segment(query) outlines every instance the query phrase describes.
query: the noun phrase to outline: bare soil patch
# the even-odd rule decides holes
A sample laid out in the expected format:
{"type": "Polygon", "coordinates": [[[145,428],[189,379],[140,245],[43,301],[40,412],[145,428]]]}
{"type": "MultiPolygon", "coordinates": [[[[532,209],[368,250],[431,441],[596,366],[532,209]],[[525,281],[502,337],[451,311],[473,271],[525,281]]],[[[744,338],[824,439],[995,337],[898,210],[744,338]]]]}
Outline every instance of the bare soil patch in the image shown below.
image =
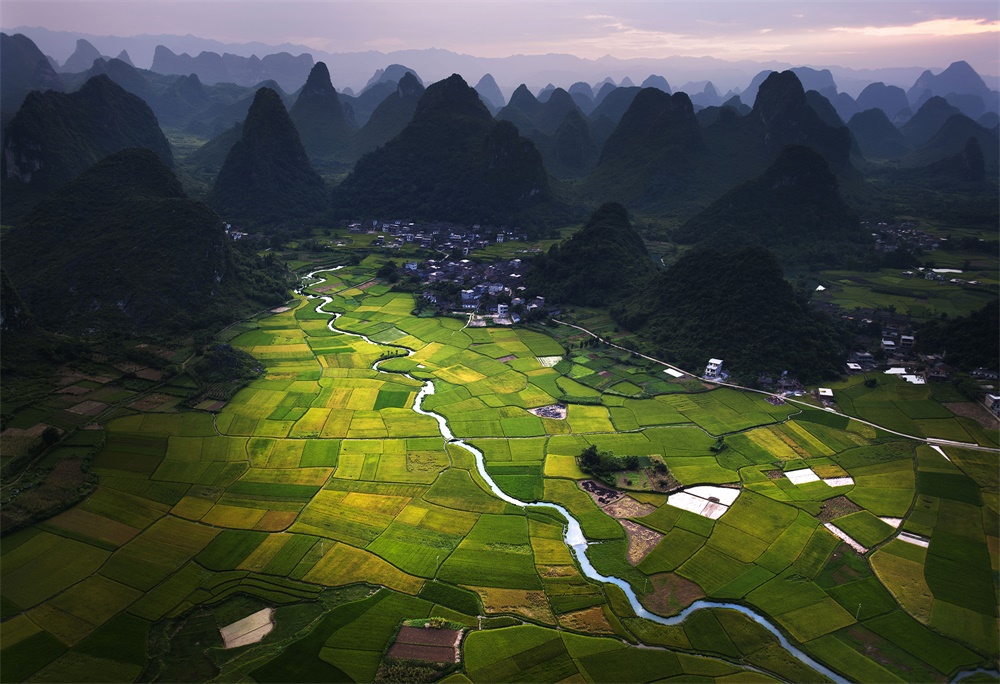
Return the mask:
{"type": "Polygon", "coordinates": [[[784,472],[780,469],[773,469],[764,472],[765,476],[770,480],[779,480],[784,476],[784,472]]]}
{"type": "Polygon", "coordinates": [[[460,640],[462,632],[460,630],[425,628],[403,626],[396,638],[396,643],[402,643],[420,645],[454,647],[460,640]]]}
{"type": "Polygon", "coordinates": [[[539,590],[525,590],[467,586],[467,588],[479,594],[487,613],[513,613],[550,625],[555,624],[556,621],[550,609],[547,598],[544,592],[539,590]]]}
{"type": "Polygon", "coordinates": [[[653,505],[642,503],[627,495],[603,507],[604,511],[609,515],[617,519],[642,517],[652,513],[657,509],[653,505]]]}
{"type": "Polygon", "coordinates": [[[559,624],[566,628],[587,633],[604,634],[613,634],[614,630],[600,606],[594,606],[590,608],[569,613],[559,616],[559,624]]]}
{"type": "Polygon", "coordinates": [[[559,419],[565,419],[567,415],[567,409],[566,405],[556,404],[528,410],[531,413],[542,418],[559,419]]]}
{"type": "Polygon", "coordinates": [[[84,387],[77,385],[70,385],[56,391],[57,394],[61,394],[80,395],[86,394],[92,391],[92,389],[84,387]]]}
{"type": "Polygon", "coordinates": [[[39,437],[7,434],[15,428],[9,428],[2,433],[0,441],[0,457],[10,457],[12,458],[31,454],[40,442],[39,437]]]}
{"type": "Polygon", "coordinates": [[[102,402],[92,401],[84,401],[66,410],[79,415],[92,416],[98,415],[108,407],[108,404],[102,402]]]}
{"type": "Polygon", "coordinates": [[[830,522],[837,518],[862,510],[861,508],[852,502],[845,496],[842,495],[828,500],[821,504],[821,509],[817,519],[823,523],[830,522]]]}
{"type": "Polygon", "coordinates": [[[501,357],[497,359],[498,362],[505,363],[517,359],[516,355],[506,355],[508,356],[501,357]]]}
{"type": "Polygon", "coordinates": [[[220,633],[225,643],[225,648],[230,649],[260,642],[274,627],[274,609],[266,608],[245,618],[220,629],[220,633]]]}
{"type": "Polygon", "coordinates": [[[56,382],[57,386],[72,385],[81,381],[91,381],[102,385],[111,382],[113,378],[106,376],[100,376],[88,375],[79,371],[69,371],[62,374],[56,382]]]}
{"type": "Polygon", "coordinates": [[[37,423],[29,428],[25,429],[9,427],[3,430],[0,434],[3,439],[14,437],[32,437],[30,438],[40,437],[46,429],[51,426],[44,423],[37,423]]]}
{"type": "Polygon", "coordinates": [[[943,403],[943,405],[954,414],[977,421],[983,427],[989,429],[997,429],[1000,424],[1000,419],[979,403],[967,402],[943,403]]]}
{"type": "Polygon", "coordinates": [[[639,597],[642,605],[652,612],[660,615],[667,616],[678,613],[698,599],[702,598],[706,595],[697,584],[674,573],[660,573],[649,576],[654,592],[639,597]]]}
{"type": "Polygon", "coordinates": [[[622,492],[610,488],[594,480],[584,480],[579,482],[579,486],[590,495],[595,502],[602,507],[624,496],[622,492]]]}
{"type": "Polygon", "coordinates": [[[114,365],[115,368],[125,373],[136,373],[146,368],[144,365],[133,362],[125,361],[114,365]]]}
{"type": "Polygon", "coordinates": [[[287,312],[287,311],[291,310],[290,307],[284,306],[280,306],[282,307],[278,307],[271,310],[271,313],[275,313],[275,314],[287,312]]]}
{"type": "Polygon", "coordinates": [[[388,651],[387,656],[393,658],[431,662],[457,662],[456,649],[448,647],[421,645],[396,642],[388,651]]]}
{"type": "Polygon", "coordinates": [[[174,398],[166,394],[155,393],[142,397],[128,405],[132,408],[144,411],[149,411],[154,410],[174,398]]]}
{"type": "Polygon", "coordinates": [[[145,368],[135,373],[138,378],[158,382],[162,380],[163,374],[161,371],[150,368],[145,368]]]}
{"type": "Polygon", "coordinates": [[[627,532],[629,543],[627,554],[627,560],[634,566],[641,561],[651,552],[665,535],[629,520],[618,520],[627,532]]]}

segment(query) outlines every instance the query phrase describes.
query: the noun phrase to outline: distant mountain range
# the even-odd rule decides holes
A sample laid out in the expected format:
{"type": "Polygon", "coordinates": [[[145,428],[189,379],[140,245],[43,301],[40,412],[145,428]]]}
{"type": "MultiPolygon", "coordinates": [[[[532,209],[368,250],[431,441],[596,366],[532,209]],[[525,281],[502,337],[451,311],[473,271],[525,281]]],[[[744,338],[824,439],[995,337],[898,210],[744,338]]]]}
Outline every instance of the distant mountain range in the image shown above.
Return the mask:
{"type": "MultiPolygon", "coordinates": [[[[675,90],[663,75],[649,74],[638,87],[628,78],[545,86],[536,94],[522,82],[506,102],[491,73],[484,75],[473,89],[458,73],[427,86],[409,62],[377,67],[357,94],[336,91],[328,64],[284,55],[249,58],[203,52],[180,66],[209,69],[203,74],[162,74],[134,67],[126,50],[110,58],[81,38],[67,64],[94,58],[88,70],[60,74],[27,36],[0,34],[2,73],[0,105],[4,125],[3,204],[6,219],[14,222],[45,196],[109,154],[128,147],[147,147],[176,168],[187,189],[232,220],[262,227],[369,214],[543,227],[611,200],[666,223],[674,241],[697,243],[704,234],[756,216],[761,224],[795,222],[794,192],[772,196],[777,214],[758,213],[753,204],[787,173],[769,168],[792,145],[804,146],[819,161],[806,176],[836,178],[837,202],[819,202],[828,215],[813,223],[839,243],[854,241],[846,232],[859,208],[881,200],[865,178],[873,161],[888,159],[908,183],[961,185],[972,190],[997,174],[1000,98],[967,63],[957,62],[938,74],[923,72],[908,90],[880,83],[867,86],[856,98],[839,91],[832,71],[805,67],[756,73],[745,92],[721,91],[708,81],[688,82],[675,90]],[[309,65],[306,83],[293,91],[270,79],[247,85],[211,81],[235,73],[283,78],[309,65]],[[727,202],[701,225],[689,222],[722,198],[727,202]],[[199,149],[184,148],[184,141],[212,138],[199,149]]],[[[804,260],[810,265],[839,263],[845,252],[836,250],[804,260]]],[[[781,251],[781,244],[747,236],[747,240],[722,239],[781,251]]],[[[784,264],[803,263],[799,248],[778,255],[784,264]]],[[[161,65],[178,56],[165,48],[157,52],[161,65]]]]}
{"type": "MultiPolygon", "coordinates": [[[[622,59],[607,57],[591,60],[564,54],[520,55],[502,58],[480,58],[438,49],[377,52],[329,53],[294,44],[268,45],[261,43],[228,44],[195,36],[147,35],[129,37],[99,36],[53,31],[35,27],[11,27],[2,30],[27,35],[45,53],[62,65],[77,51],[77,40],[83,38],[103,55],[118,55],[125,49],[134,64],[144,68],[153,67],[158,45],[162,46],[176,57],[186,52],[189,60],[197,60],[201,53],[216,53],[203,59],[218,65],[236,57],[249,58],[255,55],[261,64],[268,55],[287,53],[286,62],[301,60],[298,82],[287,85],[292,91],[303,84],[311,64],[305,67],[303,54],[328,65],[334,85],[340,90],[349,87],[359,92],[373,73],[391,63],[404,64],[417,71],[430,82],[442,79],[454,72],[475,80],[488,72],[506,93],[511,93],[521,82],[537,88],[549,83],[569,85],[581,81],[596,83],[609,76],[618,84],[627,77],[639,84],[650,74],[662,74],[672,83],[698,86],[698,93],[687,90],[694,101],[711,81],[712,89],[721,95],[736,89],[747,90],[751,79],[762,70],[782,70],[803,66],[779,62],[728,61],[707,57],[671,57],[659,59],[622,59]]],[[[879,82],[909,90],[931,65],[857,70],[835,66],[813,66],[814,71],[828,70],[840,90],[856,98],[868,84],[879,82]]],[[[994,75],[985,78],[990,90],[1000,89],[1000,78],[994,75]]],[[[799,74],[807,90],[816,88],[799,74]]],[[[190,74],[192,69],[184,67],[173,73],[190,74]]],[[[273,72],[266,76],[286,86],[273,72]]],[[[745,104],[752,105],[752,100],[743,99],[745,104]]]]}

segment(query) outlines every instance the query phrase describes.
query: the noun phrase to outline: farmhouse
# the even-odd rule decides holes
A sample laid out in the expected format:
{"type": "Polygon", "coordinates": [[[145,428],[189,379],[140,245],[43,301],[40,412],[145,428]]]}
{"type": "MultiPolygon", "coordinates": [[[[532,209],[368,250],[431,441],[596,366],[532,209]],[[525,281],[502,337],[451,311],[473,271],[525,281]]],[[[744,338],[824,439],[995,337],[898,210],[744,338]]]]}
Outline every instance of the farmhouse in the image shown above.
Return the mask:
{"type": "Polygon", "coordinates": [[[723,360],[721,359],[711,358],[706,367],[703,377],[707,379],[720,379],[723,373],[722,368],[723,360]]]}

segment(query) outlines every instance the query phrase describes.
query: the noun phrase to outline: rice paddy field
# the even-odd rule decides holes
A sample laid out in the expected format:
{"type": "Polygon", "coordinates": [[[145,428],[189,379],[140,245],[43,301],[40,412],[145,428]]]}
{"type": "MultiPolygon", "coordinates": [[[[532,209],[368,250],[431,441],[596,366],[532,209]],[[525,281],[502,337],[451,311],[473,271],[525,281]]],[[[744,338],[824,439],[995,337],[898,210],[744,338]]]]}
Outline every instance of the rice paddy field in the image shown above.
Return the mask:
{"type": "MultiPolygon", "coordinates": [[[[991,264],[982,260],[982,255],[972,256],[974,262],[972,268],[959,274],[961,280],[978,282],[978,285],[952,283],[948,281],[925,280],[922,273],[912,276],[905,275],[898,270],[884,269],[870,273],[845,271],[830,271],[822,273],[820,281],[826,289],[816,294],[817,299],[833,303],[848,311],[856,308],[871,309],[894,307],[896,311],[922,320],[946,314],[950,316],[962,316],[979,309],[996,297],[997,278],[995,261],[991,264]]],[[[948,267],[961,269],[962,256],[954,263],[947,263],[948,267]]]]}
{"type": "MultiPolygon", "coordinates": [[[[263,361],[267,372],[215,411],[183,411],[168,402],[154,410],[119,410],[105,421],[93,463],[99,486],[89,498],[59,515],[5,537],[0,552],[0,680],[5,681],[373,681],[403,621],[436,617],[465,628],[458,662],[439,674],[448,682],[827,681],[785,650],[771,632],[737,611],[718,605],[670,626],[637,617],[620,589],[587,579],[563,539],[565,521],[552,509],[518,507],[493,494],[468,450],[446,442],[435,419],[412,410],[425,381],[435,386],[421,406],[444,417],[455,436],[482,451],[486,472],[506,494],[521,500],[558,502],[580,521],[595,569],[627,581],[648,611],[670,617],[700,598],[749,607],[804,652],[848,681],[945,683],[964,670],[996,667],[1000,489],[995,431],[978,429],[934,400],[929,390],[888,380],[871,389],[849,381],[832,387],[846,416],[790,404],[773,406],[758,394],[679,381],[610,349],[590,348],[528,328],[468,328],[460,318],[414,318],[412,296],[373,282],[368,263],[322,274],[306,291],[329,298],[336,320],[303,296],[292,309],[230,331],[230,343],[263,361]],[[619,482],[628,496],[585,488],[576,456],[591,445],[641,462],[619,482]],[[217,630],[264,608],[274,608],[274,629],[259,643],[226,650],[217,630]],[[680,488],[717,486],[736,495],[720,515],[675,503],[680,488]],[[852,416],[916,437],[944,437],[982,448],[932,447],[855,420],[852,416]]],[[[81,379],[80,397],[101,390],[102,384],[81,379]]]]}

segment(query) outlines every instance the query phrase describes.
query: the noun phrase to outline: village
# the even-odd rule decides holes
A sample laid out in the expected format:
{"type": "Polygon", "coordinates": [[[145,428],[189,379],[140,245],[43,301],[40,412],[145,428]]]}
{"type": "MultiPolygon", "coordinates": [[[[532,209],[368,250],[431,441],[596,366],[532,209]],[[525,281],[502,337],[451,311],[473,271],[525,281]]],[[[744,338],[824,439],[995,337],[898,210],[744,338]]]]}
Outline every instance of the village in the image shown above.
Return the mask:
{"type": "MultiPolygon", "coordinates": [[[[544,297],[526,297],[521,258],[499,259],[483,263],[469,258],[472,252],[506,242],[525,242],[529,236],[520,229],[489,229],[478,224],[467,226],[437,222],[420,225],[399,220],[389,222],[371,221],[349,223],[349,233],[372,235],[370,246],[397,250],[409,243],[439,253],[441,258],[406,261],[398,273],[399,280],[424,288],[416,292],[418,309],[433,309],[436,313],[462,312],[470,315],[470,327],[481,327],[487,324],[508,325],[558,314],[558,310],[547,306],[544,297]]],[[[538,249],[525,248],[525,254],[536,253],[538,249]]]]}
{"type": "MultiPolygon", "coordinates": [[[[478,224],[467,226],[436,222],[421,225],[399,220],[388,222],[370,220],[349,223],[350,233],[371,235],[371,246],[395,250],[412,243],[441,254],[440,258],[404,262],[397,276],[414,287],[418,308],[439,314],[456,313],[468,314],[470,327],[514,324],[560,316],[560,310],[547,302],[543,296],[526,296],[525,265],[521,258],[477,261],[473,252],[506,242],[527,241],[529,237],[518,229],[489,229],[478,224]]],[[[943,355],[917,352],[916,326],[910,317],[885,309],[858,309],[850,313],[820,302],[813,303],[855,326],[855,344],[843,370],[847,376],[887,373],[913,384],[950,381],[957,370],[944,362],[943,355]]],[[[870,225],[882,251],[903,248],[915,253],[940,247],[940,239],[918,231],[912,223],[879,223],[870,225]]],[[[807,391],[798,379],[785,373],[778,376],[758,377],[758,387],[785,396],[803,396],[807,391]]],[[[995,415],[1000,415],[1000,393],[995,372],[979,368],[971,374],[985,393],[983,404],[995,415]]],[[[948,269],[926,268],[904,271],[900,275],[974,285],[978,282],[952,279],[948,269]]],[[[702,377],[710,382],[725,382],[728,378],[721,359],[709,359],[702,377]]],[[[819,387],[812,392],[822,405],[836,409],[831,390],[819,387]]],[[[539,251],[525,246],[525,255],[539,251]]]]}

